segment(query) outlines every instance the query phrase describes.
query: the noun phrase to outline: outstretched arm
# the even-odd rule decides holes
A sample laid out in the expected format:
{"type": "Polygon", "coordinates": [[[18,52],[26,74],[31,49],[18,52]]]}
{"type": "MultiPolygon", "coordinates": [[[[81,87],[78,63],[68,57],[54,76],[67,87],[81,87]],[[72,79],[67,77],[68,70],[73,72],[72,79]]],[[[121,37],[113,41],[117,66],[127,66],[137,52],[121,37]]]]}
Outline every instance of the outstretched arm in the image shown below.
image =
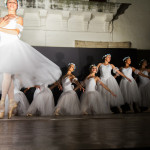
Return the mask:
{"type": "Polygon", "coordinates": [[[148,76],[144,74],[135,68],[133,66],[132,69],[134,73],[139,75],[150,79],[150,76],[148,76]]]}
{"type": "Polygon", "coordinates": [[[131,80],[120,71],[118,70],[120,69],[116,68],[112,63],[111,65],[113,70],[117,71],[115,72],[117,73],[128,80],[129,81],[131,82],[131,80]]]}
{"type": "Polygon", "coordinates": [[[79,82],[77,79],[77,78],[74,77],[72,80],[72,82],[76,84],[78,86],[74,89],[75,91],[80,88],[80,91],[82,89],[84,93],[84,88],[83,87],[79,82]]]}
{"type": "Polygon", "coordinates": [[[51,90],[58,86],[59,90],[62,90],[62,87],[60,83],[60,79],[59,81],[56,81],[53,85],[49,87],[50,89],[51,90]]]}
{"type": "Polygon", "coordinates": [[[29,87],[25,89],[24,92],[25,93],[31,88],[29,87]]]}
{"type": "Polygon", "coordinates": [[[97,69],[99,69],[99,67],[100,67],[102,63],[100,63],[97,65],[97,69]]]}
{"type": "Polygon", "coordinates": [[[114,96],[116,97],[116,96],[104,83],[99,79],[101,78],[97,78],[97,82],[101,83],[99,84],[102,85],[103,89],[104,88],[114,96]]]}

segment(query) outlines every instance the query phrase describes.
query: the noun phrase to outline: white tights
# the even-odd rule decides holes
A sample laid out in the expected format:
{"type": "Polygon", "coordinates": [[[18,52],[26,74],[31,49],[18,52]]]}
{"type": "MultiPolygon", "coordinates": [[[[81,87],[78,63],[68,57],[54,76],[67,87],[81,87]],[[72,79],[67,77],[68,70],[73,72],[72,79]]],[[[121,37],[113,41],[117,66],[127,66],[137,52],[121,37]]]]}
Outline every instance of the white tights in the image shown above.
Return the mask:
{"type": "Polygon", "coordinates": [[[2,88],[2,95],[1,100],[4,101],[5,101],[6,97],[7,93],[8,95],[9,100],[13,100],[14,98],[14,85],[12,75],[8,73],[4,73],[3,75],[2,88]]]}

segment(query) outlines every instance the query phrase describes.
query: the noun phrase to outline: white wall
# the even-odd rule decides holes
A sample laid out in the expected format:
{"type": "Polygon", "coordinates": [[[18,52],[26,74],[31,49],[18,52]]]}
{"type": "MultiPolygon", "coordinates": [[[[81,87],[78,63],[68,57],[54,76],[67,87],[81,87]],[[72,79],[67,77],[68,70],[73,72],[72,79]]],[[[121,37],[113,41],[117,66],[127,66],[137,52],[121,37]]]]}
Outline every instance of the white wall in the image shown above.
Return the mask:
{"type": "MultiPolygon", "coordinates": [[[[74,47],[75,40],[90,41],[118,42],[122,42],[131,41],[132,45],[132,48],[143,49],[150,49],[150,0],[108,0],[113,2],[128,3],[133,4],[127,9],[123,15],[119,16],[119,19],[113,22],[113,27],[111,24],[113,14],[111,13],[86,12],[82,12],[54,11],[51,10],[47,12],[34,9],[26,9],[22,12],[24,19],[24,30],[22,34],[22,40],[34,46],[46,46],[69,47],[74,47]]],[[[4,10],[0,9],[0,15],[3,16],[7,13],[7,10],[3,8],[4,10]]]]}
{"type": "MultiPolygon", "coordinates": [[[[132,46],[133,48],[144,49],[150,49],[150,0],[131,0],[132,5],[126,10],[125,14],[121,15],[118,20],[114,21],[113,26],[114,24],[113,35],[113,41],[117,42],[124,41],[130,41],[132,42],[132,46]]],[[[129,0],[128,1],[129,3],[129,0]]]]}

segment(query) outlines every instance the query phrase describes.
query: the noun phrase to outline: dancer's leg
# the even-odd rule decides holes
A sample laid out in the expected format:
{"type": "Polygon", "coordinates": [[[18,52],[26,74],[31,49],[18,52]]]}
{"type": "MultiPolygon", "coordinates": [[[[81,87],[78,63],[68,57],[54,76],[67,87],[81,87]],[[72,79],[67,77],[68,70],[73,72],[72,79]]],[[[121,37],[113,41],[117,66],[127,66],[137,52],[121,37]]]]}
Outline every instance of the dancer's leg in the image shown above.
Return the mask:
{"type": "Polygon", "coordinates": [[[5,102],[6,96],[8,92],[10,86],[11,80],[11,74],[7,73],[5,73],[3,74],[2,89],[2,95],[0,103],[0,118],[3,118],[4,116],[5,106],[5,102]]]}
{"type": "Polygon", "coordinates": [[[7,73],[4,73],[3,76],[2,89],[2,96],[1,100],[5,101],[6,97],[6,96],[8,93],[10,87],[11,81],[11,74],[7,73]]]}
{"type": "Polygon", "coordinates": [[[10,88],[9,86],[8,95],[9,100],[14,100],[14,86],[13,79],[11,79],[10,88]]]}

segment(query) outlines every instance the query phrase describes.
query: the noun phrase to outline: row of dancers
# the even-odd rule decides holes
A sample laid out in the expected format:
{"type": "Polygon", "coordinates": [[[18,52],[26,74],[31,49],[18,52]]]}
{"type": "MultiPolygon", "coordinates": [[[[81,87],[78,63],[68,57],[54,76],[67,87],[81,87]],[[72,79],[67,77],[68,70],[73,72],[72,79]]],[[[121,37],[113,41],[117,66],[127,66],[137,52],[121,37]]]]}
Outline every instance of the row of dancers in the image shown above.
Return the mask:
{"type": "MultiPolygon", "coordinates": [[[[49,87],[45,84],[38,85],[37,84],[32,103],[29,105],[28,101],[24,93],[19,90],[21,88],[19,80],[15,80],[15,99],[19,104],[17,109],[18,110],[14,112],[19,115],[25,115],[29,116],[36,115],[44,116],[55,115],[78,115],[85,114],[83,115],[94,114],[108,114],[112,113],[111,107],[118,107],[119,112],[122,113],[121,106],[125,104],[125,103],[129,104],[130,108],[129,112],[134,112],[133,105],[135,102],[136,108],[140,113],[140,108],[141,106],[145,107],[150,108],[150,93],[149,95],[150,84],[149,75],[150,69],[146,69],[147,61],[143,59],[140,63],[141,68],[138,70],[130,66],[131,62],[131,57],[126,57],[122,60],[125,62],[125,66],[120,68],[120,70],[112,64],[110,64],[111,54],[107,54],[102,58],[104,58],[104,62],[97,65],[91,65],[89,69],[90,69],[90,74],[86,77],[84,81],[80,82],[78,80],[72,73],[76,68],[76,65],[73,63],[68,64],[68,69],[67,73],[56,82],[49,87]],[[56,106],[55,106],[53,94],[51,90],[56,87],[63,91],[59,98],[56,106]],[[139,88],[136,82],[132,75],[132,71],[139,76],[140,81],[139,88]],[[77,89],[83,90],[83,94],[80,96],[80,101],[76,92],[77,89]],[[119,86],[115,78],[119,76],[119,75],[123,76],[119,86]],[[96,74],[100,69],[100,79],[96,74]],[[111,73],[112,68],[115,75],[114,77],[111,73]],[[75,89],[72,84],[76,84],[75,89]]],[[[6,100],[6,106],[8,105],[6,100]]],[[[150,112],[150,109],[146,110],[150,112]]],[[[7,113],[7,109],[5,112],[7,113]]],[[[25,92],[29,89],[28,88],[25,92]]]]}

